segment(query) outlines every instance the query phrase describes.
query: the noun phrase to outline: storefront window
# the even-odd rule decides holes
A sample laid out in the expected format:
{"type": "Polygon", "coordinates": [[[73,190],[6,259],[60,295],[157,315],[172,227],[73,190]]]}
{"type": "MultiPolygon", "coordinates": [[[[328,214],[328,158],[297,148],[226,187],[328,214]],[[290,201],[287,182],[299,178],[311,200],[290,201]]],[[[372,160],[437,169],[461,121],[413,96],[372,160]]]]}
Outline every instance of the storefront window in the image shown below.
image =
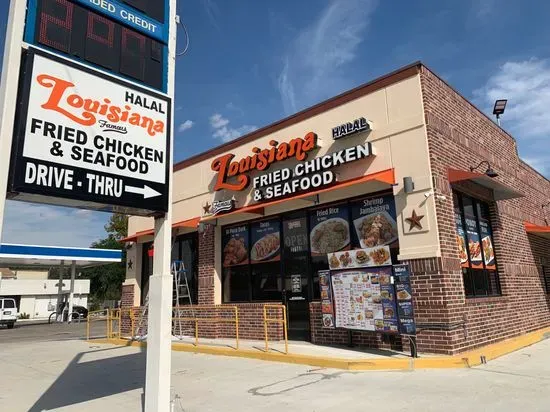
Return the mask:
{"type": "Polygon", "coordinates": [[[227,302],[231,302],[246,301],[250,300],[249,275],[249,235],[248,224],[225,228],[223,229],[222,244],[222,256],[224,297],[227,302]]]}
{"type": "Polygon", "coordinates": [[[390,247],[393,261],[397,262],[399,248],[394,198],[391,193],[371,196],[313,209],[293,212],[279,217],[222,228],[223,302],[256,301],[282,301],[284,292],[287,299],[319,299],[318,272],[329,268],[327,254],[337,251],[386,245],[390,247]]]}
{"type": "Polygon", "coordinates": [[[310,231],[309,235],[310,245],[310,250],[313,273],[314,293],[314,298],[319,298],[320,291],[318,285],[318,271],[329,269],[327,254],[330,253],[343,250],[349,250],[351,246],[350,236],[349,211],[347,204],[338,204],[325,207],[310,211],[309,217],[310,231]]]}
{"type": "Polygon", "coordinates": [[[500,284],[496,267],[493,236],[490,221],[489,207],[486,203],[454,191],[453,196],[458,249],[463,273],[465,291],[466,297],[478,297],[500,295],[500,284]]]}
{"type": "Polygon", "coordinates": [[[280,276],[281,272],[280,222],[278,218],[277,219],[255,222],[250,225],[250,238],[251,242],[250,255],[251,270],[252,292],[252,301],[266,301],[273,300],[280,301],[282,297],[282,288],[280,276]]]}
{"type": "MultiPolygon", "coordinates": [[[[198,301],[198,244],[197,232],[188,234],[177,237],[172,246],[171,253],[171,261],[183,261],[192,304],[196,304],[198,301]]],[[[143,243],[142,250],[141,297],[141,303],[144,304],[149,288],[149,279],[153,272],[153,261],[154,251],[153,242],[143,243]]],[[[189,304],[189,299],[186,297],[180,297],[180,304],[189,304]]]]}

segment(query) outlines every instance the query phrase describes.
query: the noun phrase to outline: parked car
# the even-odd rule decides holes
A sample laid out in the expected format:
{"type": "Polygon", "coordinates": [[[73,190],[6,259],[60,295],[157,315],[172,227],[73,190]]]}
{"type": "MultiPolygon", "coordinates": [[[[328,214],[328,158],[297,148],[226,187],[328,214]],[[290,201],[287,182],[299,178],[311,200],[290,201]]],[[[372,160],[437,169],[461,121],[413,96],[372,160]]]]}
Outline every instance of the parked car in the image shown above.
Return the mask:
{"type": "Polygon", "coordinates": [[[78,319],[79,317],[82,319],[86,319],[88,315],[88,309],[82,306],[73,306],[73,310],[72,319],[78,319]]]}
{"type": "Polygon", "coordinates": [[[12,329],[14,326],[17,319],[18,313],[16,303],[14,299],[10,298],[0,298],[0,325],[6,325],[8,329],[12,329]]]}

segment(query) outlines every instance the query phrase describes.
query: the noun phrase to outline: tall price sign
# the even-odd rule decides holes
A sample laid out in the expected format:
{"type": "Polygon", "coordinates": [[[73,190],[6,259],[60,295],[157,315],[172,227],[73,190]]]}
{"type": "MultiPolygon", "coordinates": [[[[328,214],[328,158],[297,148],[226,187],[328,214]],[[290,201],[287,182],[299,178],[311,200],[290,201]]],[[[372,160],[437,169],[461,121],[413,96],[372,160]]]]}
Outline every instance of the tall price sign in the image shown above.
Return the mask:
{"type": "Polygon", "coordinates": [[[166,94],[168,83],[168,0],[28,0],[22,48],[23,66],[20,78],[7,193],[11,199],[138,215],[157,215],[168,211],[168,190],[170,175],[172,112],[171,98],[166,94]]]}

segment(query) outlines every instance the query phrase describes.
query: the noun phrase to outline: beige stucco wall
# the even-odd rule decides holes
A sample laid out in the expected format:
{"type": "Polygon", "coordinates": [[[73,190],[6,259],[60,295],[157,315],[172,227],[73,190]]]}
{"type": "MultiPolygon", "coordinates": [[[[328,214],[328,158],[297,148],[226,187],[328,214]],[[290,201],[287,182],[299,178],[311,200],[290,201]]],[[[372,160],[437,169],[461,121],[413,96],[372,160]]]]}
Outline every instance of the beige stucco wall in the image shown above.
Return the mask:
{"type": "MultiPolygon", "coordinates": [[[[252,147],[267,148],[270,140],[281,142],[304,136],[311,131],[317,133],[319,149],[310,153],[308,159],[320,156],[370,141],[376,154],[373,160],[365,159],[332,169],[340,181],[389,169],[394,167],[397,185],[393,187],[397,207],[401,259],[431,257],[440,255],[436,229],[434,195],[427,198],[423,195],[432,189],[431,175],[419,76],[414,76],[396,83],[266,136],[256,139],[230,151],[235,155],[235,161],[252,154],[252,147]],[[371,123],[372,131],[336,140],[332,140],[332,127],[365,116],[371,123]],[[417,229],[410,233],[404,219],[411,215],[413,209],[419,214],[424,215],[422,231],[417,229]],[[416,190],[410,194],[403,194],[403,180],[404,176],[412,176],[416,190]]],[[[215,199],[224,200],[235,196],[238,208],[255,203],[252,198],[252,184],[246,191],[240,192],[219,191],[212,194],[216,174],[211,169],[211,163],[218,155],[176,172],[173,177],[173,221],[176,222],[203,215],[202,205],[215,199]]],[[[375,182],[367,182],[347,188],[319,194],[320,204],[374,192],[388,187],[375,182]]],[[[305,200],[293,200],[265,208],[265,215],[274,215],[289,210],[312,206],[312,202],[305,200]]],[[[221,233],[219,226],[258,217],[253,215],[238,215],[218,218],[216,234],[216,255],[221,256],[221,233]]],[[[129,234],[152,228],[152,219],[140,218],[131,218],[129,224],[129,234]]],[[[296,161],[292,159],[273,164],[269,171],[295,166],[296,161]]],[[[217,259],[217,273],[221,273],[221,259],[217,259]]],[[[217,295],[221,296],[221,287],[216,285],[217,295]]],[[[251,179],[256,175],[251,173],[251,179]]]]}
{"type": "Polygon", "coordinates": [[[48,279],[48,271],[46,270],[15,270],[16,275],[17,279],[34,279],[38,280],[43,279],[48,279]]]}

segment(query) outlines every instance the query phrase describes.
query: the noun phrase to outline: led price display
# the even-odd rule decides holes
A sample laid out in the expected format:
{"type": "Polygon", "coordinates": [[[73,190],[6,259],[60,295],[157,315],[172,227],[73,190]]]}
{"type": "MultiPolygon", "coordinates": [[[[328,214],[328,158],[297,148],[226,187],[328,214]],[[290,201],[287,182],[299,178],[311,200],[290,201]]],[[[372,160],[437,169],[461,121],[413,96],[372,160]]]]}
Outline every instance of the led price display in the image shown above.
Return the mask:
{"type": "MultiPolygon", "coordinates": [[[[166,48],[163,44],[116,22],[66,0],[39,0],[38,5],[35,38],[36,43],[104,68],[119,74],[138,81],[157,89],[163,89],[163,65],[166,48]]],[[[147,12],[143,8],[154,3],[147,0],[128,0],[124,2],[140,10],[147,12]]],[[[163,7],[159,8],[164,15],[163,7]]]]}

